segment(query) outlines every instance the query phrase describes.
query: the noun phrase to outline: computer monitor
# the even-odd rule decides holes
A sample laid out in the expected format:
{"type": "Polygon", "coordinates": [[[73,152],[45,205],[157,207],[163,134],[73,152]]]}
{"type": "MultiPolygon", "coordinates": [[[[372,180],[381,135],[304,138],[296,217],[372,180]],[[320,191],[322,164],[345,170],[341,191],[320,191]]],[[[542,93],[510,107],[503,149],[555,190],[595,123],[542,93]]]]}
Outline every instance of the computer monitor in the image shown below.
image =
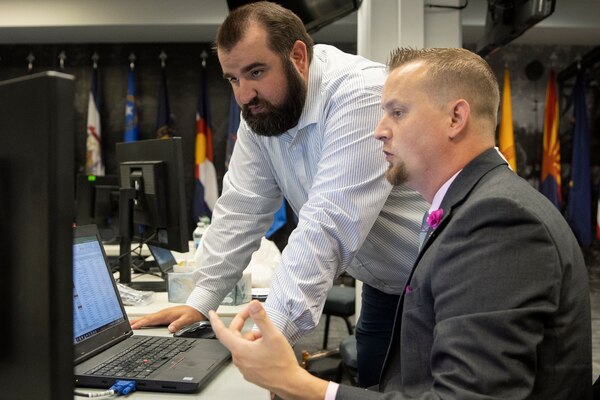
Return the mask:
{"type": "Polygon", "coordinates": [[[185,201],[185,190],[183,165],[182,142],[181,138],[170,138],[121,143],[116,144],[116,154],[119,167],[120,197],[119,215],[120,219],[121,251],[119,273],[119,282],[126,284],[131,284],[131,268],[128,254],[130,250],[135,224],[142,233],[141,242],[179,252],[188,252],[187,208],[185,201]]]}
{"type": "Polygon", "coordinates": [[[516,39],[539,22],[550,16],[554,12],[555,8],[556,0],[488,0],[485,25],[483,37],[478,41],[476,49],[477,54],[484,57],[496,51],[516,39]]]}
{"type": "Polygon", "coordinates": [[[105,243],[116,242],[119,232],[118,216],[119,206],[119,181],[117,175],[108,175],[102,176],[78,174],[76,180],[76,221],[78,225],[85,225],[92,224],[96,225],[100,233],[102,239],[105,243]]]}
{"type": "Polygon", "coordinates": [[[73,130],[74,76],[55,72],[45,72],[0,82],[0,258],[0,303],[2,307],[2,320],[0,324],[0,386],[8,398],[61,400],[73,397],[72,247],[72,226],[74,219],[74,134],[73,130]]]}
{"type": "MultiPolygon", "coordinates": [[[[318,31],[322,28],[334,22],[359,9],[363,0],[271,0],[292,11],[302,20],[308,33],[314,33],[318,31]]],[[[257,1],[259,0],[226,0],[230,11],[240,6],[257,1]]]]}

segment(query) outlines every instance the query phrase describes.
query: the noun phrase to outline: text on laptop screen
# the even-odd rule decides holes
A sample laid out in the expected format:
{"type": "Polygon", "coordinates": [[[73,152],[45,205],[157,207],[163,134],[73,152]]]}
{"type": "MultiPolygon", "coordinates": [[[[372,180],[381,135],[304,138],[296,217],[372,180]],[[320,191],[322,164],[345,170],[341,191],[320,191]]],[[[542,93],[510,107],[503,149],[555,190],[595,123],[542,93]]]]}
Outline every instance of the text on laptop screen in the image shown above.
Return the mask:
{"type": "Polygon", "coordinates": [[[73,293],[74,323],[74,344],[118,323],[123,321],[123,314],[118,299],[115,295],[111,279],[107,272],[104,255],[96,236],[75,238],[73,248],[73,278],[74,282],[73,293]]]}

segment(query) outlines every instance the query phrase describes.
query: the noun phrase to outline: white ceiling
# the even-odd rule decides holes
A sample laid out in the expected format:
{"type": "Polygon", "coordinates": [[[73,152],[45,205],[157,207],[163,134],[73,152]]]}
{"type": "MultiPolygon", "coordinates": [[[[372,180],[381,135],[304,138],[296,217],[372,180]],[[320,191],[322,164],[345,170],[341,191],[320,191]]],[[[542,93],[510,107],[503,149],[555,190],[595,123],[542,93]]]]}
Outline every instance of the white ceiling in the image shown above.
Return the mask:
{"type": "MultiPolygon", "coordinates": [[[[218,26],[228,12],[226,0],[51,0],[0,0],[0,44],[69,43],[160,42],[212,42],[218,26]]],[[[556,9],[553,15],[546,19],[517,39],[517,43],[600,46],[600,0],[557,0],[556,9]]],[[[470,0],[467,8],[461,11],[464,44],[477,42],[483,34],[487,0],[470,0]]],[[[356,12],[313,34],[318,42],[356,42],[356,12]]],[[[426,4],[434,4],[436,0],[425,0],[426,4]]]]}

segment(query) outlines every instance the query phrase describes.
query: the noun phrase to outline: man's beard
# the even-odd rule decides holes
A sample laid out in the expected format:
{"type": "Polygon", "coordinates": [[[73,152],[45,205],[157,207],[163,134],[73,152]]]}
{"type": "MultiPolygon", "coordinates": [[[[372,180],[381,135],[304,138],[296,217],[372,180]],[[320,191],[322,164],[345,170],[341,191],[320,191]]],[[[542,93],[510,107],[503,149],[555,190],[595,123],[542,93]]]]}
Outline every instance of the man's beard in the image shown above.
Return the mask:
{"type": "Polygon", "coordinates": [[[281,106],[275,106],[271,103],[263,99],[255,98],[247,105],[242,106],[242,115],[248,125],[256,134],[264,136],[278,136],[297,125],[303,109],[306,98],[307,91],[306,86],[298,73],[289,59],[283,59],[285,73],[287,81],[287,89],[284,102],[281,106]],[[261,105],[265,111],[256,114],[252,114],[248,107],[252,105],[261,105]]]}
{"type": "Polygon", "coordinates": [[[407,180],[408,176],[405,164],[401,161],[398,165],[391,164],[386,172],[386,177],[389,183],[395,186],[404,184],[407,180]]]}

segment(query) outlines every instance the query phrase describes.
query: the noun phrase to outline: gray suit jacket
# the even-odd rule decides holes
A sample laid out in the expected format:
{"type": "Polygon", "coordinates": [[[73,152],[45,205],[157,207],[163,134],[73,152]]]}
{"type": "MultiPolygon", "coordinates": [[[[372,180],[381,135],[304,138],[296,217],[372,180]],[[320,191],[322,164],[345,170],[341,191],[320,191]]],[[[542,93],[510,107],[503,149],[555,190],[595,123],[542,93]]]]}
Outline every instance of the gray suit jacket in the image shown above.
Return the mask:
{"type": "Polygon", "coordinates": [[[587,273],[579,246],[568,225],[555,207],[525,181],[509,170],[493,148],[479,156],[465,167],[451,185],[441,204],[444,214],[440,225],[429,234],[419,255],[397,311],[395,325],[379,388],[382,393],[340,385],[336,399],[493,399],[591,399],[592,368],[591,363],[591,322],[587,273]]]}

